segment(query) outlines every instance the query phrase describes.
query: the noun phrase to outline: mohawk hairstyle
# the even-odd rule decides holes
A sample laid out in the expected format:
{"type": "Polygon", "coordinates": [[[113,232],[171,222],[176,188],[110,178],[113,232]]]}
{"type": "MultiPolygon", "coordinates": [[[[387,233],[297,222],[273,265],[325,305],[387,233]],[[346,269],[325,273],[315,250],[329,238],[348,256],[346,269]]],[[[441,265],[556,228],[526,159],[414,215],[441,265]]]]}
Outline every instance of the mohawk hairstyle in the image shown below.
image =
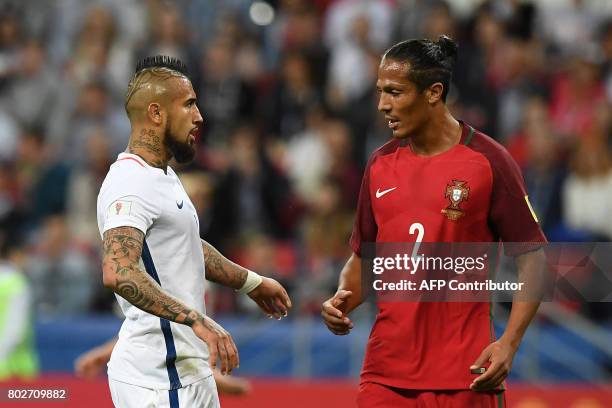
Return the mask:
{"type": "Polygon", "coordinates": [[[144,58],[138,62],[134,73],[128,85],[125,101],[125,107],[128,117],[132,117],[133,111],[130,107],[130,102],[135,93],[146,86],[147,82],[153,78],[160,80],[165,80],[169,78],[181,76],[190,80],[188,69],[184,63],[177,58],[161,55],[157,55],[144,58]]]}
{"type": "Polygon", "coordinates": [[[135,70],[135,74],[136,74],[143,70],[150,68],[167,68],[178,72],[187,77],[189,77],[189,73],[187,67],[182,61],[177,58],[163,55],[157,55],[144,58],[138,62],[135,70]]]}

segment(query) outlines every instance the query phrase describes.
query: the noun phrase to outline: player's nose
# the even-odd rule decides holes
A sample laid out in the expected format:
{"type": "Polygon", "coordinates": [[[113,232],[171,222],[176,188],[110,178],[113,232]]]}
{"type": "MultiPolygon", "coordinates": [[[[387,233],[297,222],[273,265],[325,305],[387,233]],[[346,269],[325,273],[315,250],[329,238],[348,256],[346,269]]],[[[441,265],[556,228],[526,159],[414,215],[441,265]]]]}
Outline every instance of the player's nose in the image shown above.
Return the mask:
{"type": "Polygon", "coordinates": [[[195,113],[193,120],[193,123],[196,124],[200,125],[203,124],[203,118],[198,108],[196,106],[195,113]]]}
{"type": "Polygon", "coordinates": [[[381,112],[387,112],[391,110],[391,105],[388,98],[386,97],[384,93],[382,93],[379,98],[377,109],[381,112]]]}

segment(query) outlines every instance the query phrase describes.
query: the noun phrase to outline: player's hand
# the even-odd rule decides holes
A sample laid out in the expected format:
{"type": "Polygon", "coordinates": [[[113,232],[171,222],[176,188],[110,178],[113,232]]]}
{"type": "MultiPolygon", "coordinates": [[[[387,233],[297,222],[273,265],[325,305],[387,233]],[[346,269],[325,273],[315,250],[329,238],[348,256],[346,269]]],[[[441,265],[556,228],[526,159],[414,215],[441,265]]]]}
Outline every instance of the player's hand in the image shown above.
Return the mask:
{"type": "Polygon", "coordinates": [[[215,370],[213,370],[214,377],[219,394],[226,395],[235,395],[235,396],[247,394],[251,392],[251,385],[249,381],[243,378],[231,376],[223,376],[215,370]]]}
{"type": "Polygon", "coordinates": [[[97,347],[79,356],[75,363],[75,372],[78,377],[87,378],[93,378],[99,375],[103,370],[106,364],[108,363],[110,356],[103,347],[97,347]]]}
{"type": "Polygon", "coordinates": [[[230,334],[221,326],[208,316],[204,316],[200,319],[195,321],[191,327],[195,334],[207,344],[210,356],[210,365],[213,369],[220,365],[221,374],[229,374],[235,368],[239,366],[239,358],[238,351],[230,334]]]}
{"type": "Polygon", "coordinates": [[[352,295],[352,291],[340,290],[333,296],[322,304],[322,310],[321,314],[326,325],[331,332],[337,335],[347,335],[353,327],[353,323],[345,314],[347,302],[352,295]]]}
{"type": "Polygon", "coordinates": [[[250,292],[247,294],[251,299],[257,303],[264,313],[269,317],[274,317],[279,320],[283,317],[287,316],[288,309],[292,307],[291,301],[285,289],[275,280],[270,278],[262,277],[263,279],[262,283],[250,292]]]}
{"type": "Polygon", "coordinates": [[[473,391],[489,391],[497,389],[508,375],[512,366],[514,356],[516,352],[515,348],[508,344],[499,340],[486,347],[471,367],[470,370],[482,367],[485,363],[489,362],[490,364],[484,373],[474,379],[470,387],[473,391]]]}

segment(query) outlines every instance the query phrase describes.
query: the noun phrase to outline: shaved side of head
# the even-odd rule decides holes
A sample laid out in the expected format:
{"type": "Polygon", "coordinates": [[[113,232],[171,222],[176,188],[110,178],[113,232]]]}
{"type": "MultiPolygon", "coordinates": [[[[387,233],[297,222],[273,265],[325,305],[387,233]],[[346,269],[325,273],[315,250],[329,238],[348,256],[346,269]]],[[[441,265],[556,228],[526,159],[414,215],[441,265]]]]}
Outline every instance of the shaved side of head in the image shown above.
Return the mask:
{"type": "Polygon", "coordinates": [[[162,106],[164,106],[173,99],[175,86],[174,81],[177,79],[189,79],[182,73],[166,67],[153,67],[144,69],[134,74],[134,75],[128,86],[126,97],[125,108],[130,121],[139,120],[146,114],[148,108],[151,103],[158,103],[162,106]]]}
{"type": "Polygon", "coordinates": [[[162,106],[164,106],[173,99],[176,79],[185,79],[190,82],[187,68],[183,62],[176,58],[162,55],[157,55],[144,58],[144,59],[138,62],[135,72],[128,86],[125,103],[125,108],[130,121],[137,121],[144,118],[151,103],[158,103],[162,106]]]}

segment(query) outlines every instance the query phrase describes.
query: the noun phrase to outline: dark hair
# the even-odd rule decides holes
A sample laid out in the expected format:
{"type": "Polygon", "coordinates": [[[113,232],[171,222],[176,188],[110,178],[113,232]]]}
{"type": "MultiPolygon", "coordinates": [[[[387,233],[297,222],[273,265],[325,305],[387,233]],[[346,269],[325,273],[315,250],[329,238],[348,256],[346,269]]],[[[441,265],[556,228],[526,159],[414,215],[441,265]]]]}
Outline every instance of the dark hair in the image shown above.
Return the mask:
{"type": "Polygon", "coordinates": [[[177,76],[183,76],[191,80],[188,70],[185,64],[177,58],[161,55],[157,55],[144,58],[138,62],[134,73],[129,83],[124,105],[128,116],[130,119],[132,114],[129,107],[130,101],[133,96],[138,90],[142,88],[141,80],[145,73],[150,73],[159,78],[164,80],[170,77],[177,76]]]}
{"type": "Polygon", "coordinates": [[[448,94],[452,73],[456,59],[458,46],[449,36],[441,35],[436,43],[428,39],[413,39],[403,41],[394,45],[384,53],[383,58],[408,63],[410,67],[408,76],[411,81],[415,83],[420,92],[435,83],[439,82],[443,84],[443,90],[442,99],[445,103],[448,94]]]}
{"type": "Polygon", "coordinates": [[[138,62],[135,70],[135,74],[143,70],[150,68],[167,68],[178,72],[187,77],[189,77],[189,73],[186,66],[180,59],[173,57],[162,55],[157,55],[144,58],[138,62]]]}

